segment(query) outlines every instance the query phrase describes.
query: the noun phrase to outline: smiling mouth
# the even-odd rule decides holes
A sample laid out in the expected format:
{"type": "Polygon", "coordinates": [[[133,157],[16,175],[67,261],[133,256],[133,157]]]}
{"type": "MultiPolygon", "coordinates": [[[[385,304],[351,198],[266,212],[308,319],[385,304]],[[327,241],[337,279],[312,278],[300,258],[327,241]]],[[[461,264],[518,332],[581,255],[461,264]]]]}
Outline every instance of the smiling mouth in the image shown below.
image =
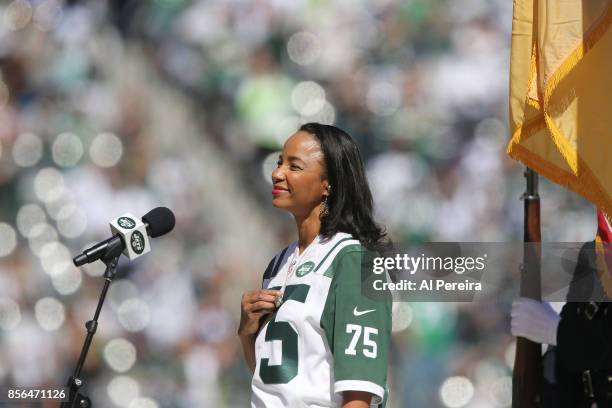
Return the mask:
{"type": "Polygon", "coordinates": [[[281,188],[277,187],[273,187],[272,191],[272,195],[279,195],[283,193],[287,193],[290,192],[286,189],[281,188]]]}

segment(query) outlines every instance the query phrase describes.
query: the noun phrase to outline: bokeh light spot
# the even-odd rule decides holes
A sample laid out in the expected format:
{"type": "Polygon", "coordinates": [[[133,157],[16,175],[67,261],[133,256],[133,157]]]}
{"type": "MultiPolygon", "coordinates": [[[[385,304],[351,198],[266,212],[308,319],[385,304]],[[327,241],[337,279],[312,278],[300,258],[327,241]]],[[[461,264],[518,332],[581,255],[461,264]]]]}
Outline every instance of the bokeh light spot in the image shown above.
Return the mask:
{"type": "Polygon", "coordinates": [[[65,132],[57,136],[52,146],[52,156],[55,163],[62,167],[68,167],[73,166],[79,162],[83,154],[83,145],[79,137],[72,133],[65,132]]]}
{"type": "Polygon", "coordinates": [[[28,0],[13,0],[5,10],[4,15],[4,24],[10,29],[14,31],[19,30],[23,28],[28,24],[32,17],[32,7],[28,0]]]}
{"type": "Polygon", "coordinates": [[[25,204],[19,208],[16,219],[17,227],[22,236],[27,238],[31,237],[33,231],[36,226],[46,223],[46,216],[44,211],[39,205],[35,204],[25,204]]]}
{"type": "Polygon", "coordinates": [[[335,121],[336,114],[335,109],[328,101],[325,101],[322,108],[319,111],[312,115],[302,115],[302,123],[316,122],[322,124],[333,125],[335,121]]]}
{"type": "Polygon", "coordinates": [[[0,258],[8,255],[12,253],[17,245],[17,239],[15,229],[10,225],[6,223],[0,223],[0,258]]]}
{"type": "Polygon", "coordinates": [[[128,376],[117,376],[110,381],[107,387],[107,392],[112,402],[121,407],[129,407],[133,400],[139,396],[140,388],[136,380],[128,376]]]}
{"type": "Polygon", "coordinates": [[[401,98],[398,88],[387,82],[377,82],[370,87],[366,96],[366,102],[369,109],[375,114],[381,116],[387,116],[393,114],[399,109],[401,102],[401,98]]]}
{"type": "Polygon", "coordinates": [[[310,32],[301,31],[294,34],[290,37],[287,43],[287,51],[291,60],[297,64],[304,66],[313,64],[319,58],[321,51],[320,39],[314,34],[310,32]]]}
{"type": "Polygon", "coordinates": [[[44,202],[50,202],[58,200],[61,198],[65,190],[64,179],[60,171],[55,168],[49,167],[40,170],[35,177],[34,182],[34,190],[37,197],[44,202]]]}
{"type": "Polygon", "coordinates": [[[42,157],[43,151],[43,143],[40,137],[32,133],[21,133],[16,139],[13,145],[12,153],[14,162],[19,166],[24,167],[31,167],[38,163],[42,157]]]}
{"type": "Polygon", "coordinates": [[[305,81],[296,85],[292,92],[291,97],[292,104],[294,108],[300,115],[307,116],[317,114],[325,106],[326,97],[324,89],[318,84],[312,81],[305,81]]]}
{"type": "Polygon", "coordinates": [[[460,376],[454,376],[446,379],[440,387],[439,395],[444,405],[450,408],[458,408],[466,406],[474,395],[474,387],[472,383],[468,378],[460,376]]]}
{"type": "Polygon", "coordinates": [[[115,135],[111,133],[101,133],[95,137],[90,147],[89,153],[92,161],[97,165],[104,168],[113,167],[120,161],[123,153],[123,145],[120,139],[115,135]]]}
{"type": "Polygon", "coordinates": [[[48,31],[56,27],[61,19],[62,13],[62,8],[57,0],[46,0],[39,4],[36,8],[34,12],[33,22],[36,28],[44,32],[48,31]]]}
{"type": "Polygon", "coordinates": [[[51,277],[55,267],[58,263],[70,262],[71,258],[71,255],[67,247],[61,243],[57,241],[52,241],[46,243],[42,245],[39,254],[42,267],[51,277]]]}
{"type": "Polygon", "coordinates": [[[35,315],[39,324],[44,330],[51,331],[55,331],[64,323],[65,317],[65,306],[58,300],[51,297],[45,297],[37,301],[35,305],[35,315]]]}
{"type": "Polygon", "coordinates": [[[127,331],[134,332],[143,330],[150,322],[150,310],[147,304],[143,301],[139,299],[128,299],[121,304],[118,310],[118,317],[121,324],[127,331]]]}
{"type": "Polygon", "coordinates": [[[108,342],[104,349],[104,358],[109,367],[118,372],[125,372],[131,369],[136,360],[136,348],[131,342],[123,338],[117,338],[108,342]]]}
{"type": "Polygon", "coordinates": [[[76,292],[82,284],[82,275],[79,269],[72,264],[71,260],[66,262],[59,262],[55,264],[51,274],[52,283],[55,289],[62,295],[69,295],[76,292]]]}
{"type": "Polygon", "coordinates": [[[118,279],[113,283],[112,288],[109,292],[108,296],[108,300],[110,304],[113,308],[118,310],[121,305],[126,301],[132,299],[138,298],[139,292],[137,287],[130,280],[126,279],[118,279]]]}
{"type": "Polygon", "coordinates": [[[67,238],[75,238],[84,233],[87,227],[88,220],[86,215],[83,210],[74,204],[69,204],[62,207],[57,214],[57,227],[60,234],[67,238]]]}

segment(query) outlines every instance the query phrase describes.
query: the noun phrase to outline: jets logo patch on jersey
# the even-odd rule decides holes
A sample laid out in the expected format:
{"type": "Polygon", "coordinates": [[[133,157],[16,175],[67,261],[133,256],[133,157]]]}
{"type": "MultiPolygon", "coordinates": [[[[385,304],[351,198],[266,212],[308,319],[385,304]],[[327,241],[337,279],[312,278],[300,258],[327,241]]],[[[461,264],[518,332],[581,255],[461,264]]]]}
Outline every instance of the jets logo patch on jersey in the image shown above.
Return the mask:
{"type": "Polygon", "coordinates": [[[302,277],[306,275],[314,269],[315,265],[315,263],[311,261],[309,261],[300,265],[296,270],[296,276],[301,277],[302,277]]]}

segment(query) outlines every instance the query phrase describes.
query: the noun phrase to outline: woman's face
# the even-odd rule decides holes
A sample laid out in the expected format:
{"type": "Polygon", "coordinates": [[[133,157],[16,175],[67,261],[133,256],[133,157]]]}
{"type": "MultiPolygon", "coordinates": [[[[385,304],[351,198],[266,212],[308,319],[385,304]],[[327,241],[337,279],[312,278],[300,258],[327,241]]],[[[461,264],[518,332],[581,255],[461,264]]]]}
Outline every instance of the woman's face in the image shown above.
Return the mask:
{"type": "Polygon", "coordinates": [[[321,202],[323,197],[327,195],[327,180],[325,176],[324,156],[318,141],[315,137],[303,131],[298,131],[287,140],[279,157],[276,168],[272,173],[273,188],[272,193],[272,202],[275,207],[285,209],[299,217],[307,217],[321,202]]]}

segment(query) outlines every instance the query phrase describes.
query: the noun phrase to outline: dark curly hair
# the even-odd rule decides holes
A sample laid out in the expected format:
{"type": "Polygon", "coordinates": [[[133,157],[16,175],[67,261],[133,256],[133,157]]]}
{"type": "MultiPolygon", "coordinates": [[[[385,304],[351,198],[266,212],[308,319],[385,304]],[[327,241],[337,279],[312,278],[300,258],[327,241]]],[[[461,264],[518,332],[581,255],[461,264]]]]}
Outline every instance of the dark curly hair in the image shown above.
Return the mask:
{"type": "Polygon", "coordinates": [[[320,143],[324,156],[327,180],[332,189],[327,201],[328,213],[321,221],[320,234],[326,239],[338,232],[350,233],[364,245],[367,249],[381,251],[389,248],[391,244],[384,229],[373,220],[373,200],[358,147],[354,140],[344,131],[334,126],[315,123],[308,123],[301,126],[299,130],[313,135],[320,143]]]}

